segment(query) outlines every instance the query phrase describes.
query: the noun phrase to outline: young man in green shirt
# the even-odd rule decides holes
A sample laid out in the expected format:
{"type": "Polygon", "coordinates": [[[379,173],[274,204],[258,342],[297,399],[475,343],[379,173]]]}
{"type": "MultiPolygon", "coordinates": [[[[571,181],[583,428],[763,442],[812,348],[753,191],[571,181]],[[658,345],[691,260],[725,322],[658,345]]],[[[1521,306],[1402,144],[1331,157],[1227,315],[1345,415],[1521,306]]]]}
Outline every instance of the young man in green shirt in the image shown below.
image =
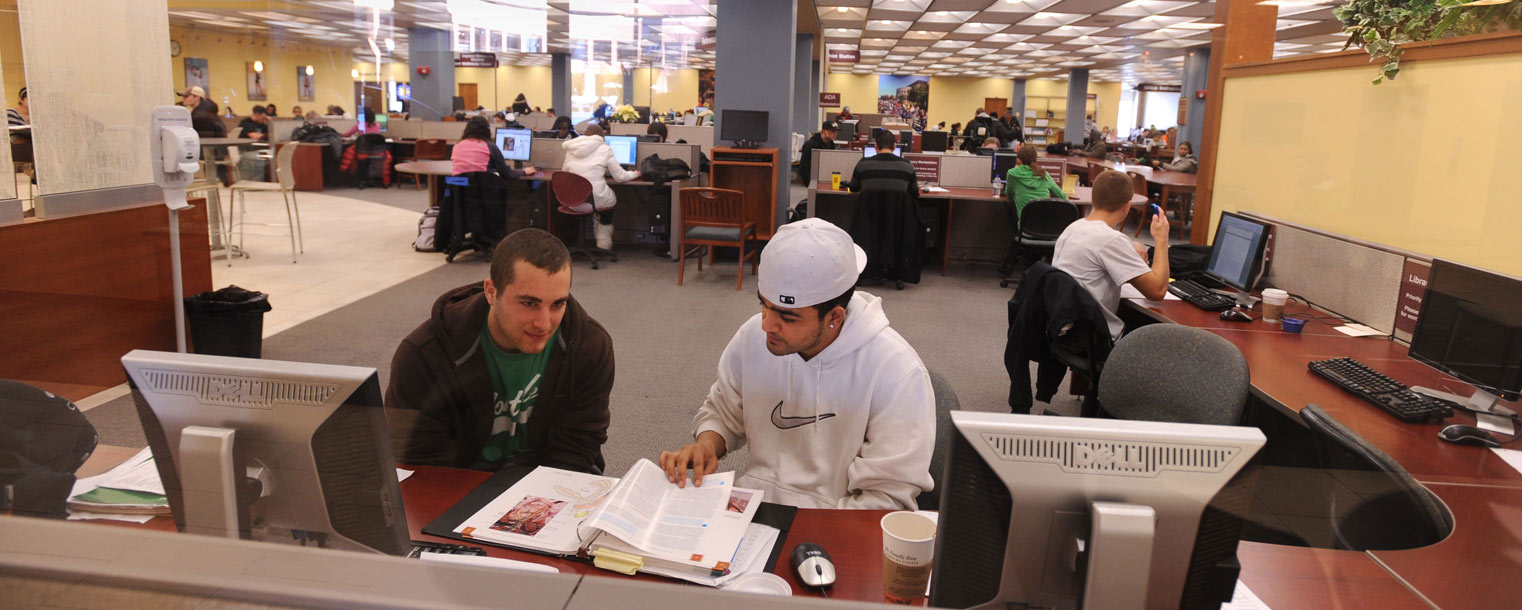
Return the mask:
{"type": "Polygon", "coordinates": [[[609,418],[608,396],[614,379],[614,358],[610,336],[570,295],[571,275],[569,253],[559,239],[539,229],[523,229],[504,238],[495,249],[489,279],[452,290],[435,301],[432,316],[405,338],[395,354],[385,402],[394,443],[404,463],[493,470],[512,464],[549,466],[599,474],[605,466],[600,447],[606,441],[609,418]]]}

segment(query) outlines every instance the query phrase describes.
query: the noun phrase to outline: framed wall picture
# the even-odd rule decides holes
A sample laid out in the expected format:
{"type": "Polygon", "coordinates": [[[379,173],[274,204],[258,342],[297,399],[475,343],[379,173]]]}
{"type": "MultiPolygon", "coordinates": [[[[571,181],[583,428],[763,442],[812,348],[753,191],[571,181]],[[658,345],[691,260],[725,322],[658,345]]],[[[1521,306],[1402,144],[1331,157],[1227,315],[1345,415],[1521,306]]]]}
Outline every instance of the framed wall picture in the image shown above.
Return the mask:
{"type": "Polygon", "coordinates": [[[262,71],[256,70],[256,62],[246,62],[247,86],[247,99],[253,101],[266,101],[267,97],[265,77],[262,71]]]}
{"type": "Polygon", "coordinates": [[[196,58],[188,57],[184,59],[185,81],[185,87],[198,86],[209,93],[211,91],[209,80],[208,61],[204,58],[196,58]]]}
{"type": "Polygon", "coordinates": [[[298,95],[298,100],[305,102],[315,101],[315,76],[307,74],[307,66],[297,66],[298,95]]]}

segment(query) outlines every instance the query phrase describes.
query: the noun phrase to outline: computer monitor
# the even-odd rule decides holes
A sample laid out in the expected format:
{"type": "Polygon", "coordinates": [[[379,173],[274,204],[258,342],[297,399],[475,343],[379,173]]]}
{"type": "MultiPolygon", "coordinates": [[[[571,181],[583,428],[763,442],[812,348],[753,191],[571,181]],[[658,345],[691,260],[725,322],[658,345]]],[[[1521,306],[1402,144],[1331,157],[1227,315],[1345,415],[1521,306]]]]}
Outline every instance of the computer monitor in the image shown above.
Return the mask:
{"type": "Polygon", "coordinates": [[[604,136],[604,139],[613,151],[615,157],[621,165],[633,165],[636,161],[638,136],[604,136]]]}
{"type": "Polygon", "coordinates": [[[405,555],[411,545],[376,370],[369,368],[134,350],[122,357],[122,364],[177,527],[183,532],[309,546],[405,555]]]}
{"type": "Polygon", "coordinates": [[[512,161],[527,161],[531,158],[532,150],[532,140],[535,134],[531,130],[525,129],[497,128],[495,132],[495,141],[505,160],[512,161]]]}
{"type": "Polygon", "coordinates": [[[996,153],[994,157],[992,172],[993,179],[1006,179],[1009,171],[1015,167],[1018,159],[1017,155],[1004,153],[996,153]]]}
{"type": "Polygon", "coordinates": [[[1409,351],[1410,357],[1477,387],[1476,392],[1467,399],[1467,406],[1475,411],[1492,412],[1499,399],[1514,400],[1522,396],[1522,279],[1508,276],[1440,259],[1433,259],[1409,351]]]}
{"type": "Polygon", "coordinates": [[[845,121],[839,121],[836,141],[850,142],[856,139],[858,121],[854,120],[847,120],[845,121]]]}
{"type": "Polygon", "coordinates": [[[929,606],[951,608],[1049,607],[1054,608],[1217,608],[1231,597],[1237,577],[1236,545],[1250,500],[1249,481],[1231,481],[1266,442],[1257,428],[953,411],[942,488],[929,606]]]}
{"type": "Polygon", "coordinates": [[[753,148],[758,146],[760,142],[767,140],[769,127],[769,112],[765,111],[723,109],[721,113],[720,121],[721,127],[720,139],[735,142],[738,148],[753,148]]]}
{"type": "Polygon", "coordinates": [[[638,123],[646,124],[650,123],[651,111],[649,106],[633,106],[638,115],[638,123]]]}
{"type": "Polygon", "coordinates": [[[921,152],[946,152],[948,143],[948,136],[947,132],[941,131],[926,131],[921,134],[921,152]]]}
{"type": "Polygon", "coordinates": [[[1253,300],[1247,295],[1258,282],[1264,269],[1264,256],[1270,229],[1268,225],[1231,212],[1223,212],[1219,221],[1208,264],[1205,271],[1206,275],[1236,290],[1239,305],[1250,306],[1253,300]]]}
{"type": "Polygon", "coordinates": [[[541,130],[533,132],[536,138],[551,139],[556,139],[558,132],[554,130],[541,130]]]}
{"type": "MultiPolygon", "coordinates": [[[[870,145],[863,147],[863,158],[869,158],[878,154],[878,150],[875,146],[870,145]]],[[[902,157],[902,148],[897,146],[896,145],[892,152],[893,155],[902,157]]]]}

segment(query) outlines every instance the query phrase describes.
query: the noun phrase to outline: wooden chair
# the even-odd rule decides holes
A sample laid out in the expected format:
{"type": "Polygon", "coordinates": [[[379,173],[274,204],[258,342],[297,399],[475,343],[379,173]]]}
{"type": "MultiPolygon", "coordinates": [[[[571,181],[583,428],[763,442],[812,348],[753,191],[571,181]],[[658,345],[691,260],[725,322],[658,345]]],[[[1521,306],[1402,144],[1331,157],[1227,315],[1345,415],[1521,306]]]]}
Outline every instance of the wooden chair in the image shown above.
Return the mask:
{"type": "MultiPolygon", "coordinates": [[[[447,159],[447,146],[445,140],[434,138],[416,140],[414,147],[414,153],[410,160],[413,162],[425,160],[440,160],[447,159]]],[[[413,178],[417,190],[421,190],[420,174],[410,174],[413,178]]]]}
{"type": "MultiPolygon", "coordinates": [[[[711,265],[713,246],[738,247],[740,252],[737,276],[737,291],[742,290],[744,267],[747,258],[751,261],[752,274],[756,274],[760,247],[754,247],[747,253],[746,240],[757,241],[756,223],[745,220],[742,191],[707,187],[680,188],[679,199],[681,219],[678,236],[679,268],[677,284],[683,285],[686,256],[699,252],[699,248],[708,248],[711,265]]],[[[701,273],[703,261],[699,255],[698,264],[701,273]]]]}
{"type": "MultiPolygon", "coordinates": [[[[1132,176],[1137,193],[1147,196],[1150,203],[1157,203],[1165,215],[1173,202],[1177,202],[1177,227],[1181,237],[1183,234],[1183,225],[1186,219],[1187,207],[1181,199],[1173,198],[1169,201],[1163,201],[1158,198],[1154,198],[1143,175],[1137,172],[1127,172],[1132,176]]],[[[1141,221],[1134,236],[1138,236],[1150,219],[1151,215],[1150,205],[1143,213],[1141,221]]],[[[1170,234],[1174,228],[1170,227],[1170,234]]]]}
{"type": "MultiPolygon", "coordinates": [[[[1149,203],[1153,203],[1148,191],[1148,186],[1145,176],[1138,172],[1128,171],[1127,173],[1132,179],[1134,192],[1147,198],[1149,203]]],[[[1139,237],[1140,233],[1147,227],[1152,214],[1150,205],[1144,208],[1141,212],[1139,221],[1133,237],[1139,237]]]]}

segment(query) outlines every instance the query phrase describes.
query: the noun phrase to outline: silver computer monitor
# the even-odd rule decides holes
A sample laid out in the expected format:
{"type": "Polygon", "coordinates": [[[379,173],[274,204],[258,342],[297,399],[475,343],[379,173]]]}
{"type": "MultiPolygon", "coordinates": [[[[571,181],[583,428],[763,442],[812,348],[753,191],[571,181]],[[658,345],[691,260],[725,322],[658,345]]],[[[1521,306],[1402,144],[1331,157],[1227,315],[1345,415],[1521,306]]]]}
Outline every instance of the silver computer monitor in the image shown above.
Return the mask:
{"type": "Polygon", "coordinates": [[[526,129],[497,128],[495,132],[496,143],[505,161],[529,161],[532,154],[532,147],[533,131],[526,129]]]}
{"type": "Polygon", "coordinates": [[[121,358],[134,401],[179,530],[192,533],[404,556],[411,547],[375,369],[356,367],[134,350],[121,358]]]}
{"type": "Polygon", "coordinates": [[[1230,598],[1236,579],[1235,550],[1251,488],[1243,482],[1227,484],[1260,449],[1266,438],[1255,428],[954,411],[944,474],[930,598],[933,607],[994,609],[1021,604],[1043,608],[1217,608],[1230,598]]]}
{"type": "Polygon", "coordinates": [[[607,143],[613,152],[615,158],[619,164],[627,166],[635,164],[637,157],[637,148],[638,136],[616,136],[610,135],[604,137],[605,142],[607,143]]]}

